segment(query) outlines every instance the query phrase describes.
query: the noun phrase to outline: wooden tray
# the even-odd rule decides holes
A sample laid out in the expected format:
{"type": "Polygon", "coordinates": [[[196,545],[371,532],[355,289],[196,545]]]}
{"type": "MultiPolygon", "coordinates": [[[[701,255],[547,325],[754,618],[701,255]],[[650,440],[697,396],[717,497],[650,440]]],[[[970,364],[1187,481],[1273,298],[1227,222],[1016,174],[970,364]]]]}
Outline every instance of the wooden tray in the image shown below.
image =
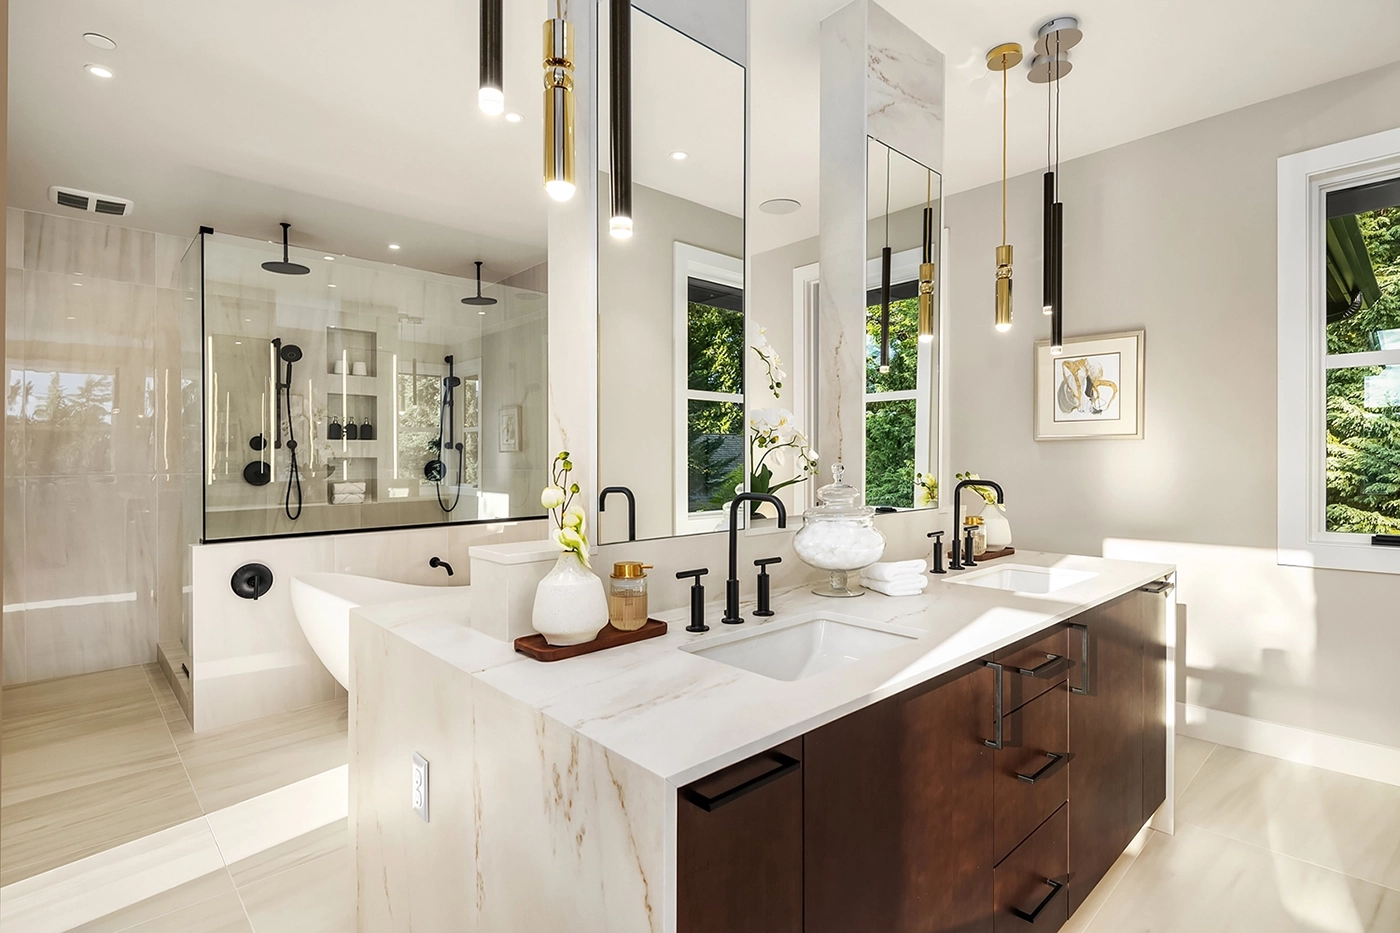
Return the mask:
{"type": "Polygon", "coordinates": [[[571,646],[552,646],[547,643],[543,635],[535,634],[518,638],[514,642],[515,650],[537,661],[546,662],[557,661],[644,640],[665,634],[669,628],[667,622],[649,619],[642,627],[634,631],[624,632],[613,627],[610,623],[601,630],[593,641],[571,646]]]}
{"type": "Polygon", "coordinates": [[[974,558],[977,564],[1003,557],[1014,555],[1015,551],[1015,547],[1010,546],[996,551],[989,550],[980,556],[974,558]]]}

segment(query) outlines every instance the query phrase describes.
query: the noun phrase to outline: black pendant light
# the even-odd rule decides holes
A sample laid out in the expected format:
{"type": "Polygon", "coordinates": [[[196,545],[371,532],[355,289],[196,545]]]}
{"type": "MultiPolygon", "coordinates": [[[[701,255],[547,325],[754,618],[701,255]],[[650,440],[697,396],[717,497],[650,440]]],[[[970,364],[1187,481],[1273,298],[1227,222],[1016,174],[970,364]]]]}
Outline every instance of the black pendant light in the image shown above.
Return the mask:
{"type": "Polygon", "coordinates": [[[480,109],[488,115],[500,115],[504,110],[503,75],[503,0],[480,0],[479,96],[478,101],[480,109]]]}
{"type": "Polygon", "coordinates": [[[879,372],[886,375],[890,370],[890,317],[892,262],[892,252],[889,242],[889,226],[891,157],[890,148],[886,147],[886,192],[884,216],[885,225],[885,243],[881,255],[881,315],[880,320],[881,342],[879,361],[879,372]]]}
{"type": "Polygon", "coordinates": [[[311,270],[306,266],[289,260],[289,244],[288,240],[290,224],[284,221],[281,225],[283,237],[283,249],[284,255],[281,261],[271,260],[261,264],[263,269],[272,273],[288,275],[301,275],[308,274],[311,270]]]}
{"type": "Polygon", "coordinates": [[[633,235],[632,198],[631,69],[631,0],[610,0],[609,37],[609,83],[611,209],[610,232],[614,238],[624,239],[633,235]]]}
{"type": "Polygon", "coordinates": [[[483,307],[497,304],[497,299],[482,295],[482,278],[481,269],[483,264],[482,261],[476,261],[477,294],[474,296],[468,296],[461,299],[461,301],[464,305],[483,307]]]}
{"type": "Polygon", "coordinates": [[[1060,178],[1059,168],[1060,82],[1073,68],[1066,52],[1082,39],[1083,34],[1075,17],[1060,17],[1043,24],[1038,31],[1037,54],[1028,77],[1031,82],[1047,84],[1047,170],[1045,175],[1043,231],[1044,245],[1044,313],[1051,317],[1051,353],[1059,356],[1063,348],[1063,207],[1058,186],[1060,178]]]}

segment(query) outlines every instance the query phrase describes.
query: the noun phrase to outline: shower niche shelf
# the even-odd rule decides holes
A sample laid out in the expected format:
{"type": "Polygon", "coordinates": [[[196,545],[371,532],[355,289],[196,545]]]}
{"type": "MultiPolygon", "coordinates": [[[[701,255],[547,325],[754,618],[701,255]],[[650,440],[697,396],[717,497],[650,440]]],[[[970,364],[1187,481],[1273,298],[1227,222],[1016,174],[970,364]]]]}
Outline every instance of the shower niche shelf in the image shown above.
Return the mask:
{"type": "Polygon", "coordinates": [[[337,469],[326,481],[326,502],[331,505],[361,505],[378,502],[377,457],[333,458],[337,469]]]}
{"type": "Polygon", "coordinates": [[[329,326],[326,330],[327,359],[326,372],[332,375],[343,375],[336,372],[337,363],[343,363],[344,375],[356,378],[354,370],[357,363],[364,364],[365,370],[358,378],[377,377],[377,336],[376,332],[329,326]]]}
{"type": "Polygon", "coordinates": [[[343,427],[349,419],[353,419],[357,424],[362,424],[367,417],[375,427],[376,437],[370,440],[348,439],[329,441],[333,445],[345,443],[350,445],[348,449],[355,449],[355,445],[365,443],[375,443],[379,438],[378,400],[377,396],[339,393],[328,393],[326,421],[321,427],[321,437],[327,437],[331,418],[337,418],[343,427]]]}

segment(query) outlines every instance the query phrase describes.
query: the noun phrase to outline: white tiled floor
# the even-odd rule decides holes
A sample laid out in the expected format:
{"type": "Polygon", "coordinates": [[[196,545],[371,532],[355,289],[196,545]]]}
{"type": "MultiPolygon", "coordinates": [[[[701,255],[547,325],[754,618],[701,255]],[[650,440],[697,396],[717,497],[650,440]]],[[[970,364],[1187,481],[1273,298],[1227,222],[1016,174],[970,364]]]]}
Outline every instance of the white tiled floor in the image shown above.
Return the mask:
{"type": "Polygon", "coordinates": [[[1093,898],[1064,929],[1073,933],[1398,933],[1400,922],[1400,788],[1181,737],[1177,745],[1177,830],[1174,837],[1146,830],[1138,853],[1125,855],[1093,898]]]}

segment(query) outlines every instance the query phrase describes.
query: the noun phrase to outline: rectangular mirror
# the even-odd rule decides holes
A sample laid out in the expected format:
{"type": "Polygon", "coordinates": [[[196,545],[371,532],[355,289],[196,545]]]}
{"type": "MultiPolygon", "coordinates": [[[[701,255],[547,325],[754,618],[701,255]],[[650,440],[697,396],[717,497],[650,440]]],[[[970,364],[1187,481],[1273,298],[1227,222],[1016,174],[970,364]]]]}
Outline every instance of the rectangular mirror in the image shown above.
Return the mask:
{"type": "MultiPolygon", "coordinates": [[[[747,384],[755,378],[747,312],[745,264],[745,68],[641,11],[631,9],[632,236],[623,239],[610,235],[609,195],[612,179],[607,171],[600,173],[598,285],[598,473],[600,490],[613,489],[598,515],[598,543],[709,532],[725,527],[725,506],[746,482],[750,446],[745,424],[747,384]],[[634,506],[634,522],[629,523],[629,501],[634,506]]],[[[600,5],[599,107],[600,166],[609,167],[609,73],[607,5],[600,5]]]]}
{"type": "Polygon", "coordinates": [[[864,394],[866,503],[873,507],[898,509],[938,507],[940,365],[939,250],[942,231],[940,174],[871,137],[867,139],[867,168],[866,357],[864,394]]]}

